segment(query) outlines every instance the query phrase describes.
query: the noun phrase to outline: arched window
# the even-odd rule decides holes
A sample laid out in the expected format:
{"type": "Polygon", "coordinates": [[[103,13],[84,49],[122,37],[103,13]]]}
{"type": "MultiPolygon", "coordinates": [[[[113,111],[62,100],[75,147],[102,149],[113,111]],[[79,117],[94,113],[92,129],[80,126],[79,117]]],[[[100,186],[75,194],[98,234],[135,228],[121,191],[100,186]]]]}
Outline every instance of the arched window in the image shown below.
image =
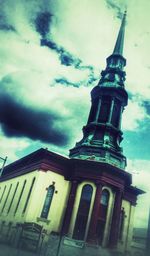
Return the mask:
{"type": "Polygon", "coordinates": [[[74,239],[80,240],[84,240],[85,233],[87,224],[88,218],[90,207],[91,201],[93,190],[92,186],[87,184],[83,186],[80,201],[77,215],[76,220],[73,236],[74,239]]]}
{"type": "Polygon", "coordinates": [[[47,218],[48,216],[49,211],[53,197],[55,189],[54,185],[52,185],[48,187],[46,196],[43,207],[41,214],[41,216],[39,217],[43,218],[47,218]]]}
{"type": "Polygon", "coordinates": [[[102,244],[103,240],[104,233],[106,221],[107,219],[107,213],[109,201],[109,193],[105,188],[102,192],[101,198],[100,200],[99,211],[99,215],[97,225],[97,235],[99,242],[99,244],[102,244]]]}

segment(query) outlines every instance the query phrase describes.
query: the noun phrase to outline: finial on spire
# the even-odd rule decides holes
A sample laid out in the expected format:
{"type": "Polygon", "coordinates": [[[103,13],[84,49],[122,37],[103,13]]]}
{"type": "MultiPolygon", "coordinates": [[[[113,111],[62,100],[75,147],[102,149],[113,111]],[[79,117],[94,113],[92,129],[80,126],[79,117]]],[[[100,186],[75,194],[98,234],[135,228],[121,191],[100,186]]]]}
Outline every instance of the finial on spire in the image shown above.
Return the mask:
{"type": "Polygon", "coordinates": [[[116,54],[123,55],[123,51],[124,41],[125,28],[126,20],[127,10],[125,10],[122,20],[122,21],[118,35],[116,43],[114,49],[113,54],[116,54]]]}

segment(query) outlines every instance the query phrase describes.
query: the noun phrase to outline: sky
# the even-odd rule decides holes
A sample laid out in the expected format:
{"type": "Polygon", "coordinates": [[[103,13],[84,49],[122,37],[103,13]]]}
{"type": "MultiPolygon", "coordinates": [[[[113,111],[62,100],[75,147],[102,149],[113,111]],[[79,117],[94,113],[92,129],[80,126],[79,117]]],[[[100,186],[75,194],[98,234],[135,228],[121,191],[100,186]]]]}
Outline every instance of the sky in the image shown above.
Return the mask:
{"type": "Polygon", "coordinates": [[[146,0],[69,0],[4,0],[0,0],[1,9],[0,18],[0,143],[0,157],[8,156],[7,164],[42,147],[67,156],[70,148],[74,147],[75,143],[82,138],[82,127],[86,124],[90,107],[90,90],[99,83],[100,73],[106,66],[106,58],[112,53],[120,25],[122,14],[127,8],[127,20],[125,36],[124,56],[127,60],[126,73],[126,89],[129,95],[129,102],[123,114],[122,127],[124,138],[122,145],[127,159],[127,170],[133,174],[133,184],[148,192],[139,198],[135,218],[135,227],[147,227],[150,190],[149,184],[150,176],[150,132],[150,62],[149,58],[150,44],[150,35],[149,16],[150,2],[146,0]]]}

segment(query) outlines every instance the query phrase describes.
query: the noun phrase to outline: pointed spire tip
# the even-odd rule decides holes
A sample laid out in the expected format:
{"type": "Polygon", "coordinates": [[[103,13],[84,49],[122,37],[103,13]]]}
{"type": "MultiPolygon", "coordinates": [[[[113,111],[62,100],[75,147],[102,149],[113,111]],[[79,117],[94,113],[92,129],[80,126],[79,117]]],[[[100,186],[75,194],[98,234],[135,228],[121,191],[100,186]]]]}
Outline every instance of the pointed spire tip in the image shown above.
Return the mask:
{"type": "Polygon", "coordinates": [[[124,13],[121,24],[117,39],[114,49],[113,54],[116,54],[123,55],[123,51],[124,41],[125,28],[126,20],[127,10],[125,10],[124,13]]]}

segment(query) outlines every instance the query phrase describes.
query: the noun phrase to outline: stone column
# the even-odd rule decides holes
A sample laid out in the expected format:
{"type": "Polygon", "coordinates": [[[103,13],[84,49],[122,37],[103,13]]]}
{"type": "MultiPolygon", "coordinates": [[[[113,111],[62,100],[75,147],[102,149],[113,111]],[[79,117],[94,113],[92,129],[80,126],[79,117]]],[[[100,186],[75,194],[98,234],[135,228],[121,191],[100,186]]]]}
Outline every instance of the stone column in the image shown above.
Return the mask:
{"type": "Polygon", "coordinates": [[[119,123],[118,127],[121,131],[121,123],[122,119],[123,107],[121,106],[119,118],[119,123]]]}
{"type": "Polygon", "coordinates": [[[114,98],[112,98],[110,110],[109,116],[108,123],[111,123],[113,113],[114,103],[114,98]]]}
{"type": "Polygon", "coordinates": [[[99,183],[95,185],[97,186],[97,187],[95,196],[93,208],[91,218],[89,230],[88,235],[88,242],[91,243],[96,243],[97,241],[97,237],[96,230],[98,217],[100,204],[100,200],[102,192],[102,189],[103,185],[99,183]]]}
{"type": "Polygon", "coordinates": [[[71,188],[69,196],[67,205],[65,214],[63,223],[62,228],[62,232],[64,235],[68,233],[68,231],[71,219],[73,209],[76,195],[76,193],[78,185],[79,182],[75,180],[73,182],[72,180],[71,188]]]}
{"type": "Polygon", "coordinates": [[[98,120],[100,112],[101,103],[101,99],[99,98],[97,110],[96,114],[95,121],[98,122],[98,120]]]}
{"type": "Polygon", "coordinates": [[[110,233],[109,246],[112,248],[116,248],[117,246],[119,235],[119,230],[120,216],[121,212],[122,198],[122,190],[118,189],[116,191],[114,206],[112,220],[111,228],[110,233]]]}

